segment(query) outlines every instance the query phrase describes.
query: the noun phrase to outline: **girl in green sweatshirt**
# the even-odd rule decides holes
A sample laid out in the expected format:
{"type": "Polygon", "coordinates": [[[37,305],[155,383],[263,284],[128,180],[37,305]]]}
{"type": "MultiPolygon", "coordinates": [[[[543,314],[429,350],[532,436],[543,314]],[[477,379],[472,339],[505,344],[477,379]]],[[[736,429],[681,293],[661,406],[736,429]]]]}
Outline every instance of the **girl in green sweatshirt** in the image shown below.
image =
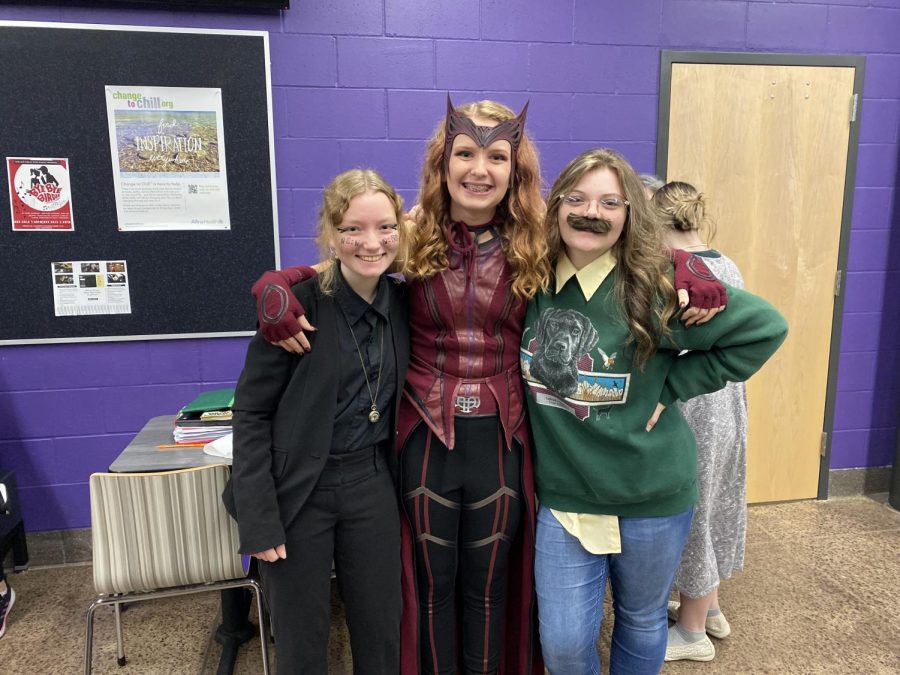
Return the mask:
{"type": "Polygon", "coordinates": [[[538,518],[535,568],[542,650],[551,675],[600,673],[596,648],[607,576],[612,584],[616,618],[610,658],[610,673],[658,673],[666,651],[668,595],[689,530],[697,489],[696,445],[693,434],[673,402],[720,389],[729,381],[746,381],[775,351],[787,335],[785,320],[770,304],[750,294],[730,287],[728,309],[711,322],[687,329],[677,321],[677,304],[661,228],[651,213],[640,180],[626,160],[609,149],[585,151],[565,168],[549,193],[546,224],[557,263],[554,289],[530,301],[521,346],[522,371],[529,391],[528,407],[535,444],[535,480],[541,506],[538,518]]]}

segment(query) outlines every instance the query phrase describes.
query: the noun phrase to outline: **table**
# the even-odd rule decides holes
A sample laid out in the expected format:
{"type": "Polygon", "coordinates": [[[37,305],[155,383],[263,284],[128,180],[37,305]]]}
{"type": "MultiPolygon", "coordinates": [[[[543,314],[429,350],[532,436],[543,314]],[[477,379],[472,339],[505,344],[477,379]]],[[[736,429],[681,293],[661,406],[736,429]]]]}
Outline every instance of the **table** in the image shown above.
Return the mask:
{"type": "MultiPolygon", "coordinates": [[[[231,464],[231,460],[206,454],[200,446],[181,449],[162,449],[157,446],[173,443],[174,415],[165,415],[152,418],[112,463],[109,468],[109,472],[122,473],[153,472],[192,468],[206,465],[231,464]]],[[[215,638],[223,647],[216,675],[232,675],[239,646],[256,635],[256,630],[247,618],[252,596],[246,589],[222,590],[222,623],[217,629],[215,638]]]]}

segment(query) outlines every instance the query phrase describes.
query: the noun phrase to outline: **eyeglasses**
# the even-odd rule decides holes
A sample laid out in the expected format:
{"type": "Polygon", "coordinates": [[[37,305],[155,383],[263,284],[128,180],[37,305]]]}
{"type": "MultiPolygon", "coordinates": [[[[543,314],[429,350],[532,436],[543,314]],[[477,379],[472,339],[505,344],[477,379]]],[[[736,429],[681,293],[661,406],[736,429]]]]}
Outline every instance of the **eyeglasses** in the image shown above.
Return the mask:
{"type": "Polygon", "coordinates": [[[618,195],[612,194],[602,196],[595,200],[590,200],[584,196],[579,194],[564,194],[559,196],[563,204],[572,209],[578,210],[587,208],[591,201],[596,201],[598,208],[610,211],[614,211],[629,205],[631,203],[618,195]]]}

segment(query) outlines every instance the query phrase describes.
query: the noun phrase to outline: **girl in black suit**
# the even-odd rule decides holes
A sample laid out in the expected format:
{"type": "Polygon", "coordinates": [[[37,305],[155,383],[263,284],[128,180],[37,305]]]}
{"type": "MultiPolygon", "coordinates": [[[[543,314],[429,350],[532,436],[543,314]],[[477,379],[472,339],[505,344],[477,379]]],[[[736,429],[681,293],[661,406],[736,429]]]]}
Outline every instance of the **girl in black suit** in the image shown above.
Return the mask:
{"type": "Polygon", "coordinates": [[[292,292],[314,318],[316,349],[301,358],[265,341],[259,333],[252,339],[235,395],[233,473],[223,499],[240,526],[241,552],[258,558],[261,578],[272,617],[279,674],[326,675],[328,633],[330,622],[330,575],[333,560],[347,615],[356,675],[382,675],[399,672],[399,637],[401,604],[399,519],[392,447],[398,400],[407,367],[409,344],[405,288],[385,274],[403,254],[403,200],[375,171],[353,170],[338,175],[324,191],[317,241],[332,261],[318,276],[293,286],[292,292]]]}

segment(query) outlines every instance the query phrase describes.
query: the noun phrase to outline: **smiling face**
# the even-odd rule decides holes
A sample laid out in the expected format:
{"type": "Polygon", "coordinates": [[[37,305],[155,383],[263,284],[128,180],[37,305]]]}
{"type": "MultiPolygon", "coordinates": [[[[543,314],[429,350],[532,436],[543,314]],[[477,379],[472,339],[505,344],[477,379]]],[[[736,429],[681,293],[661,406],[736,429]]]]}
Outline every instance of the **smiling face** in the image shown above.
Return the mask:
{"type": "Polygon", "coordinates": [[[381,275],[386,272],[397,256],[399,245],[399,234],[395,207],[383,192],[368,191],[357,195],[352,198],[340,224],[335,227],[330,242],[341,265],[341,271],[348,284],[364,299],[369,299],[381,275]]]}
{"type": "MultiPolygon", "coordinates": [[[[483,148],[467,135],[461,134],[454,138],[448,165],[447,186],[451,201],[450,214],[452,220],[464,222],[469,225],[480,225],[490,221],[509,188],[511,171],[511,146],[508,140],[499,140],[483,148]]],[[[494,127],[498,122],[474,116],[471,120],[478,126],[494,127]]]]}
{"type": "Polygon", "coordinates": [[[576,268],[580,269],[592,262],[608,251],[618,242],[627,218],[628,206],[618,174],[609,167],[600,167],[584,174],[573,187],[560,197],[557,220],[561,239],[567,255],[576,268]]]}

